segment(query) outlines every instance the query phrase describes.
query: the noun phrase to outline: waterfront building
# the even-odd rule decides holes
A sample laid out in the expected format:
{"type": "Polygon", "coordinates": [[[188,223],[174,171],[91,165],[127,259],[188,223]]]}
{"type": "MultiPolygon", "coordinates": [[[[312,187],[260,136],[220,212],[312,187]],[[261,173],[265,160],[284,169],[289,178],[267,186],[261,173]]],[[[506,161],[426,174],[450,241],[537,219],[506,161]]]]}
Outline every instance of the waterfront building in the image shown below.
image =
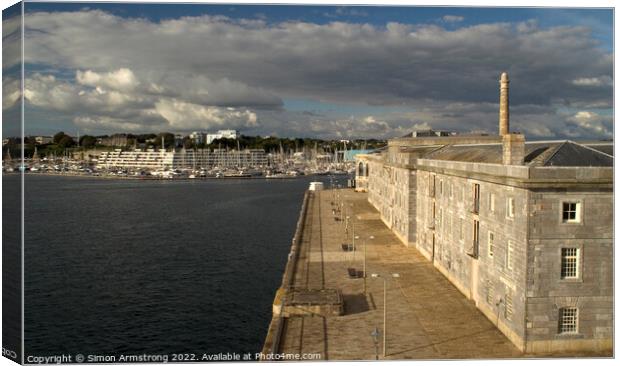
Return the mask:
{"type": "Polygon", "coordinates": [[[347,162],[351,162],[355,161],[355,157],[360,154],[365,154],[370,152],[372,150],[364,149],[358,149],[356,150],[345,150],[343,153],[343,161],[347,162]]]}
{"type": "Polygon", "coordinates": [[[598,352],[612,349],[613,319],[613,142],[540,141],[526,142],[523,135],[509,132],[508,76],[503,73],[500,82],[500,102],[499,135],[463,135],[406,137],[390,140],[386,149],[356,156],[356,191],[368,191],[368,201],[379,211],[383,221],[405,245],[415,247],[523,352],[587,351],[598,352]]]}
{"type": "Polygon", "coordinates": [[[35,136],[35,143],[40,145],[44,144],[48,144],[53,142],[53,137],[49,136],[35,136]]]}
{"type": "Polygon", "coordinates": [[[237,131],[235,130],[220,130],[216,133],[212,134],[207,134],[206,139],[206,143],[209,144],[214,140],[217,139],[225,138],[230,139],[237,139],[238,135],[237,131]]]}
{"type": "Polygon", "coordinates": [[[196,149],[164,150],[146,149],[148,150],[137,149],[126,151],[119,149],[112,151],[101,152],[97,159],[97,168],[102,169],[107,169],[115,167],[129,168],[162,169],[169,169],[202,168],[209,169],[217,167],[225,169],[230,168],[261,168],[268,166],[268,161],[266,153],[260,149],[250,149],[238,151],[234,150],[228,151],[224,149],[215,149],[213,152],[208,149],[196,149]]]}
{"type": "Polygon", "coordinates": [[[406,136],[402,136],[405,137],[426,137],[443,136],[447,136],[456,135],[456,133],[455,132],[445,131],[437,131],[430,129],[426,129],[428,130],[418,130],[414,131],[406,136]]]}
{"type": "Polygon", "coordinates": [[[194,131],[189,136],[190,139],[196,144],[204,144],[206,141],[206,134],[202,132],[194,131]]]}

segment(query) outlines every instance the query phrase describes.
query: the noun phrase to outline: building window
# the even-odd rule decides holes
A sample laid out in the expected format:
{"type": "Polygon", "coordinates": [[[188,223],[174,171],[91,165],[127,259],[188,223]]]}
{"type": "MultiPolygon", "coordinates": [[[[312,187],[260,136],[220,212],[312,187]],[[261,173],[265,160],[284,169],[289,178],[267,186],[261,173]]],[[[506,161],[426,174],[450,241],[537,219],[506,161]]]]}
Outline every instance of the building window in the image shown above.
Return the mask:
{"type": "Polygon", "coordinates": [[[464,239],[464,220],[465,219],[461,218],[459,220],[460,225],[459,226],[459,240],[462,242],[464,239]]]}
{"type": "Polygon", "coordinates": [[[491,193],[490,192],[489,199],[489,208],[491,212],[495,212],[495,194],[491,193]]]}
{"type": "Polygon", "coordinates": [[[504,315],[505,319],[510,320],[512,320],[513,314],[514,312],[513,297],[512,293],[509,289],[506,293],[505,298],[505,302],[504,315]]]}
{"type": "Polygon", "coordinates": [[[514,218],[515,214],[515,202],[514,198],[508,198],[507,201],[506,216],[509,218],[514,218]]]}
{"type": "Polygon", "coordinates": [[[513,263],[514,251],[514,247],[513,242],[509,240],[507,244],[506,257],[506,267],[507,269],[512,271],[514,267],[513,263]]]}
{"type": "Polygon", "coordinates": [[[474,213],[478,213],[479,211],[480,191],[480,185],[478,184],[473,184],[473,205],[472,210],[474,213]]]}
{"type": "Polygon", "coordinates": [[[441,179],[439,183],[439,195],[440,197],[443,196],[443,179],[441,179]]]}
{"type": "Polygon", "coordinates": [[[478,257],[479,249],[479,221],[474,219],[473,224],[473,238],[471,255],[476,258],[478,257]]]}
{"type": "Polygon", "coordinates": [[[487,280],[486,283],[486,300],[488,304],[493,305],[494,303],[494,290],[493,283],[491,280],[487,280]]]}
{"type": "Polygon", "coordinates": [[[559,313],[559,333],[564,334],[577,333],[578,313],[577,308],[573,307],[563,307],[565,308],[560,308],[559,313]]]}
{"type": "Polygon", "coordinates": [[[561,279],[567,279],[578,278],[579,248],[561,248],[561,279]]]}
{"type": "Polygon", "coordinates": [[[454,183],[450,182],[449,187],[449,198],[452,199],[453,199],[453,184],[454,183]]]}
{"type": "Polygon", "coordinates": [[[581,206],[579,202],[562,202],[562,221],[566,223],[579,223],[581,218],[580,206],[581,206]]]}
{"type": "Polygon", "coordinates": [[[493,257],[494,253],[494,233],[490,231],[488,233],[488,255],[489,257],[493,257]]]}
{"type": "Polygon", "coordinates": [[[435,175],[430,174],[429,177],[429,195],[430,197],[434,197],[435,195],[435,175]]]}
{"type": "Polygon", "coordinates": [[[435,228],[436,218],[435,204],[436,203],[432,202],[431,203],[429,206],[429,222],[428,222],[430,230],[435,228]]]}

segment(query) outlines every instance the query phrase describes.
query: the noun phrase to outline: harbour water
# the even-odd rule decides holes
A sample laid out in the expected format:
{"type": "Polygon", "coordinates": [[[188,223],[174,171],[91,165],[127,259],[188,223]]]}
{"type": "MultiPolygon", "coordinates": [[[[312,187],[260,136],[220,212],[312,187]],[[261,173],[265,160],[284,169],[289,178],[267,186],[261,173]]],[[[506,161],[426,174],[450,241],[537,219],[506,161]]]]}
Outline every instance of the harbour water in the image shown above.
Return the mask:
{"type": "MultiPolygon", "coordinates": [[[[328,177],[307,177],[283,180],[232,180],[144,181],[26,175],[25,228],[25,355],[81,354],[89,355],[208,353],[232,352],[240,353],[260,351],[271,317],[271,301],[281,279],[304,192],[312,180],[330,181],[328,177]]],[[[5,197],[5,204],[10,204],[16,197],[5,197]]]]}

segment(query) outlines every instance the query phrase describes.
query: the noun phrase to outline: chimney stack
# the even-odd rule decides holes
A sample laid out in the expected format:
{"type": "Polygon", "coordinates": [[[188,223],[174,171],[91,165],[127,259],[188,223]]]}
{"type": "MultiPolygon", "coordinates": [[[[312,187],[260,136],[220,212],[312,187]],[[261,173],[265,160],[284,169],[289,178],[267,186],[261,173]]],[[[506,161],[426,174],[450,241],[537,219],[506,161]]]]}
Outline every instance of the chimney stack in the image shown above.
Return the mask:
{"type": "Polygon", "coordinates": [[[499,123],[499,135],[502,136],[509,134],[509,80],[507,72],[502,72],[500,79],[500,100],[499,123]]]}
{"type": "Polygon", "coordinates": [[[499,134],[502,138],[502,161],[504,165],[524,165],[525,147],[525,139],[524,135],[517,133],[510,133],[509,126],[509,80],[507,72],[502,72],[500,79],[500,100],[499,123],[499,134]]]}
{"type": "Polygon", "coordinates": [[[524,165],[525,149],[525,140],[524,135],[516,133],[509,133],[502,136],[502,150],[503,154],[502,161],[504,165],[524,165]]]}

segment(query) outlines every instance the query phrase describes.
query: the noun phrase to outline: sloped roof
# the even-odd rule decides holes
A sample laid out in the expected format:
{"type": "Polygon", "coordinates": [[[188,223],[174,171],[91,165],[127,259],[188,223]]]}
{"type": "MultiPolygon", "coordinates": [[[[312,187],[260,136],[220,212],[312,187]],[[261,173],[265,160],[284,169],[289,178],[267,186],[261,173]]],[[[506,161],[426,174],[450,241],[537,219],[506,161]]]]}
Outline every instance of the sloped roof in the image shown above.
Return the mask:
{"type": "Polygon", "coordinates": [[[613,166],[613,157],[605,153],[571,141],[567,141],[561,145],[553,155],[545,162],[545,166],[613,166]]]}
{"type": "MultiPolygon", "coordinates": [[[[543,141],[539,142],[527,142],[525,145],[525,165],[536,166],[563,166],[567,167],[582,166],[613,166],[613,157],[607,153],[570,141],[543,141]]],[[[425,154],[422,158],[429,159],[498,164],[502,164],[502,144],[496,143],[492,144],[448,145],[425,154]]]]}
{"type": "Polygon", "coordinates": [[[610,143],[603,143],[583,144],[583,145],[588,147],[594,149],[612,156],[614,156],[614,146],[612,142],[608,142],[610,143]]]}
{"type": "Polygon", "coordinates": [[[445,145],[423,145],[421,146],[415,146],[401,147],[400,151],[405,152],[411,154],[416,155],[416,157],[425,157],[430,153],[439,149],[443,148],[445,145]]]}

